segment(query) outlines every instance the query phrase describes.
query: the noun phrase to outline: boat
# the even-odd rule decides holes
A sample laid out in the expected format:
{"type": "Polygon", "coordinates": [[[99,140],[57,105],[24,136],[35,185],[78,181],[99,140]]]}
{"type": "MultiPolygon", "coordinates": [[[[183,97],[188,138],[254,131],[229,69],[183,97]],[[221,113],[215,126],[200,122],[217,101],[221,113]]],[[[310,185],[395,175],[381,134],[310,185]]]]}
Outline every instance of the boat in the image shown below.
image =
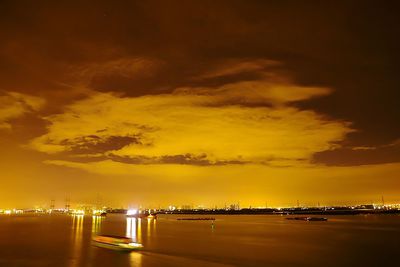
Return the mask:
{"type": "Polygon", "coordinates": [[[102,217],[106,217],[107,215],[107,213],[105,212],[97,212],[92,214],[94,215],[92,216],[102,217]]]}
{"type": "Polygon", "coordinates": [[[118,251],[124,251],[129,252],[135,250],[139,250],[143,248],[143,245],[139,243],[133,242],[132,238],[122,236],[102,235],[98,235],[92,238],[92,244],[98,247],[110,249],[118,251]]]}
{"type": "Polygon", "coordinates": [[[139,211],[136,209],[128,209],[126,215],[126,217],[131,218],[145,218],[149,215],[144,213],[143,213],[139,211]]]}
{"type": "Polygon", "coordinates": [[[317,217],[289,217],[285,219],[290,220],[294,220],[311,221],[325,221],[329,220],[327,218],[317,217]]]}
{"type": "Polygon", "coordinates": [[[138,218],[143,219],[141,218],[155,219],[157,216],[157,214],[153,214],[144,212],[141,212],[135,209],[129,209],[128,211],[127,209],[126,216],[128,218],[138,218]]]}
{"type": "Polygon", "coordinates": [[[205,220],[210,220],[215,221],[215,218],[213,217],[201,217],[197,218],[177,218],[177,220],[188,220],[192,221],[205,220]]]}
{"type": "Polygon", "coordinates": [[[309,217],[308,216],[307,221],[327,221],[328,219],[327,218],[317,217],[309,217]]]}

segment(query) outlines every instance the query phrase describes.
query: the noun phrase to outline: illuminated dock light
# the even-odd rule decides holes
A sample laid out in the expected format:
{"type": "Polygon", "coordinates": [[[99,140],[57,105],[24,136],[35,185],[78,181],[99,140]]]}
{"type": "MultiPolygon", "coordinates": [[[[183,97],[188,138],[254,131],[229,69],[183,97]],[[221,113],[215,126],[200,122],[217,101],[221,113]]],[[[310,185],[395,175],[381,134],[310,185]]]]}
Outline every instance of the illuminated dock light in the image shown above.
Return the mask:
{"type": "Polygon", "coordinates": [[[138,212],[136,209],[130,209],[127,211],[127,215],[130,216],[136,215],[138,212]]]}
{"type": "Polygon", "coordinates": [[[83,210],[74,210],[73,209],[72,214],[77,215],[85,215],[85,211],[83,210]]]}
{"type": "Polygon", "coordinates": [[[92,211],[92,214],[96,216],[99,216],[106,212],[105,210],[100,210],[102,209],[98,210],[96,210],[96,209],[92,211]]]}

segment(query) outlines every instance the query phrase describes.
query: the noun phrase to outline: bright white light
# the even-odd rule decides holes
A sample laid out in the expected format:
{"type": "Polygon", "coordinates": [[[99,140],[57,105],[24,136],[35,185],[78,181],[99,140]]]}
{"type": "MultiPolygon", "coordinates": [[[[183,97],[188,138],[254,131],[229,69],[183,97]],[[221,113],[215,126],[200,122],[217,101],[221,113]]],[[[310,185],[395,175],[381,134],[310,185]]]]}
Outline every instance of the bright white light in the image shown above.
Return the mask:
{"type": "Polygon", "coordinates": [[[92,214],[97,215],[101,214],[105,212],[104,210],[96,210],[96,209],[92,211],[92,214]]]}
{"type": "Polygon", "coordinates": [[[84,215],[85,213],[85,211],[83,210],[73,210],[73,214],[78,215],[84,215]]]}
{"type": "Polygon", "coordinates": [[[130,209],[127,211],[127,215],[136,215],[137,214],[137,210],[135,209],[130,209]]]}
{"type": "Polygon", "coordinates": [[[142,247],[144,246],[138,243],[129,243],[130,246],[137,247],[142,247]]]}

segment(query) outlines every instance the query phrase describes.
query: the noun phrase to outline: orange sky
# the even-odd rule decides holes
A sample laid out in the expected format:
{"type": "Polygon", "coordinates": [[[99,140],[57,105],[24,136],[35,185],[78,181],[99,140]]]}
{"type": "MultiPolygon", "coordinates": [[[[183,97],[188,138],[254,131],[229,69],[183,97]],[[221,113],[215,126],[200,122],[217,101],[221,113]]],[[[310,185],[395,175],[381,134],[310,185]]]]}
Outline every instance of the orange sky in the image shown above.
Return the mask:
{"type": "Polygon", "coordinates": [[[391,73],[397,69],[398,51],[387,44],[399,41],[383,26],[397,24],[389,7],[381,9],[370,18],[370,7],[355,13],[357,5],[352,3],[328,6],[254,2],[239,1],[198,3],[189,1],[153,2],[144,3],[132,1],[113,3],[99,1],[94,5],[51,1],[33,5],[4,1],[0,20],[5,42],[0,43],[0,67],[4,70],[0,75],[0,208],[47,206],[53,197],[61,208],[67,195],[73,203],[95,203],[99,194],[104,204],[116,206],[140,205],[153,207],[185,204],[214,206],[240,202],[242,206],[292,206],[298,201],[305,205],[379,202],[383,194],[387,202],[399,202],[400,145],[399,112],[397,105],[399,79],[391,73]]]}

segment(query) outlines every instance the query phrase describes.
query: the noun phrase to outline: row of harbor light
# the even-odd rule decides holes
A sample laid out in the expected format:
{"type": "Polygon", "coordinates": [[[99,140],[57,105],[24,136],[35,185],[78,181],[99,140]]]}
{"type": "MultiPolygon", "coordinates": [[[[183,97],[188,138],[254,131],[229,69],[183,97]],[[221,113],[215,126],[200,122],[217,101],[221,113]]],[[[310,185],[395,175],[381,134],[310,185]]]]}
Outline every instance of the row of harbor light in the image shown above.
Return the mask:
{"type": "Polygon", "coordinates": [[[9,209],[5,210],[0,210],[0,214],[22,214],[24,211],[20,209],[9,209]]]}
{"type": "MultiPolygon", "coordinates": [[[[70,214],[71,213],[75,215],[85,215],[87,212],[85,210],[81,209],[77,209],[75,210],[70,210],[70,214]]],[[[101,215],[101,214],[106,212],[105,210],[99,209],[95,209],[88,212],[91,213],[93,215],[101,215]]]]}
{"type": "MultiPolygon", "coordinates": [[[[152,209],[147,209],[143,210],[139,209],[128,209],[126,214],[129,216],[133,216],[139,214],[146,214],[146,212],[149,214],[153,213],[152,212],[152,209]]],[[[158,210],[154,209],[153,211],[155,212],[158,210]]]]}

